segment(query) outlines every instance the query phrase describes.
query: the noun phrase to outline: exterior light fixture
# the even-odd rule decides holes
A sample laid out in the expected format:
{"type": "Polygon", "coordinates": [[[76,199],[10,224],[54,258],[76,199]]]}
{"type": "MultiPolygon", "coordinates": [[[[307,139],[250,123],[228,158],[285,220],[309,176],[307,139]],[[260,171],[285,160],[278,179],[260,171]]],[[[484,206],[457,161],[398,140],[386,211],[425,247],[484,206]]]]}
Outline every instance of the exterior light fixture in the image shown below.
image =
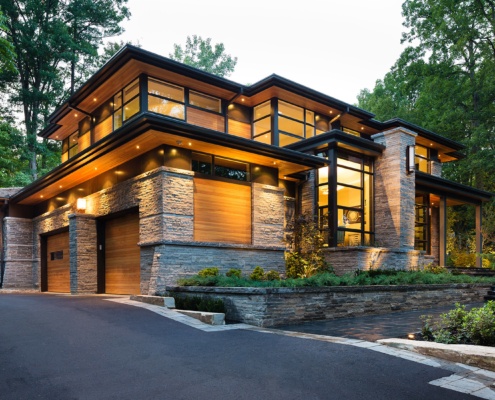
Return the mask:
{"type": "Polygon", "coordinates": [[[84,212],[85,212],[87,205],[86,199],[84,198],[78,198],[76,203],[76,207],[77,211],[84,212]]]}
{"type": "Polygon", "coordinates": [[[415,171],[415,146],[413,145],[409,145],[411,146],[407,146],[406,162],[407,164],[407,173],[411,173],[415,171]]]}

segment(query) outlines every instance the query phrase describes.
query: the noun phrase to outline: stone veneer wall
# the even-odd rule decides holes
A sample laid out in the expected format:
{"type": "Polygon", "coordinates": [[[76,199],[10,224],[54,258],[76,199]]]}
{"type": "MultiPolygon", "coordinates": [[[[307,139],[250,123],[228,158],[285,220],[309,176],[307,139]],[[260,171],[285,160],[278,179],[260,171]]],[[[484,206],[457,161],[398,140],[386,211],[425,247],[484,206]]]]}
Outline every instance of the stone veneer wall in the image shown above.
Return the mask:
{"type": "Polygon", "coordinates": [[[180,296],[199,296],[223,300],[226,307],[226,319],[264,327],[298,323],[309,321],[388,313],[392,311],[402,311],[424,309],[436,306],[453,305],[457,302],[465,303],[482,301],[491,285],[471,284],[449,284],[444,285],[379,286],[306,288],[226,288],[204,287],[168,287],[167,291],[172,294],[180,296]]]}
{"type": "Polygon", "coordinates": [[[33,220],[13,217],[6,217],[3,224],[4,240],[5,243],[3,288],[32,288],[35,277],[33,274],[33,243],[33,220]]]}
{"type": "Polygon", "coordinates": [[[189,275],[205,267],[218,266],[226,271],[230,268],[240,268],[247,272],[260,265],[268,269],[279,269],[282,273],[284,266],[284,189],[256,183],[252,183],[252,194],[253,220],[251,245],[222,245],[215,243],[194,243],[194,172],[165,167],[161,167],[87,196],[87,208],[85,214],[75,213],[75,204],[69,204],[33,219],[6,218],[4,230],[8,234],[5,282],[5,287],[39,288],[41,267],[40,256],[40,235],[68,229],[70,238],[71,293],[95,293],[97,289],[96,267],[97,263],[96,218],[132,209],[138,209],[140,221],[139,232],[141,252],[141,294],[148,294],[175,282],[178,277],[189,275]]]}
{"type": "Polygon", "coordinates": [[[336,274],[341,275],[358,270],[383,269],[421,269],[428,264],[434,262],[434,256],[426,255],[423,251],[415,250],[406,250],[382,248],[370,247],[339,247],[324,249],[325,260],[333,267],[336,274]]]}
{"type": "Polygon", "coordinates": [[[375,208],[375,242],[381,247],[393,249],[410,250],[414,249],[415,201],[415,173],[406,173],[406,156],[407,146],[414,145],[417,134],[404,128],[397,128],[371,136],[375,142],[387,146],[382,154],[375,162],[375,190],[374,194],[375,208]]]}

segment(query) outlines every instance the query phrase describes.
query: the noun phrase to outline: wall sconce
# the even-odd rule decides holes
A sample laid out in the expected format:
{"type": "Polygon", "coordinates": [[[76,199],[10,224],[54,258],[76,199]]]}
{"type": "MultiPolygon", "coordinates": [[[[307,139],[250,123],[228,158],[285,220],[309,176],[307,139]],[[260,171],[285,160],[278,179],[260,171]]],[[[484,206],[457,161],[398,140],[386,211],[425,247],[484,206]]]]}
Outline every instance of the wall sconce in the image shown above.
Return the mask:
{"type": "Polygon", "coordinates": [[[84,198],[78,198],[76,203],[76,207],[77,211],[83,212],[84,213],[86,209],[87,205],[86,199],[84,198]]]}
{"type": "Polygon", "coordinates": [[[409,145],[411,146],[407,146],[407,150],[406,159],[407,167],[406,169],[408,174],[409,174],[415,171],[415,146],[413,145],[409,145]]]}

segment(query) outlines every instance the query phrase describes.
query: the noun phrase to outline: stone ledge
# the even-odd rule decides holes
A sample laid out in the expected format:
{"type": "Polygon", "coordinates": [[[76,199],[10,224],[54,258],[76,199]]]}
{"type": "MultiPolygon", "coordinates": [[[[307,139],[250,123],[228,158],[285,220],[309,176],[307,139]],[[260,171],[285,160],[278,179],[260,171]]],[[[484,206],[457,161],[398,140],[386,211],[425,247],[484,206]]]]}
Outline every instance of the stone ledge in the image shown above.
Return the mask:
{"type": "Polygon", "coordinates": [[[175,310],[178,312],[185,315],[196,319],[204,323],[211,325],[225,325],[225,313],[218,313],[198,311],[184,310],[175,310]]]}
{"type": "Polygon", "coordinates": [[[132,295],[131,294],[130,299],[131,300],[137,301],[149,304],[161,306],[169,308],[175,308],[175,299],[172,297],[153,296],[143,295],[132,295]]]}
{"type": "Polygon", "coordinates": [[[469,365],[493,371],[495,371],[495,347],[470,345],[450,344],[435,343],[435,342],[416,341],[405,339],[383,339],[376,342],[389,346],[419,353],[424,355],[436,357],[450,361],[469,365]]]}

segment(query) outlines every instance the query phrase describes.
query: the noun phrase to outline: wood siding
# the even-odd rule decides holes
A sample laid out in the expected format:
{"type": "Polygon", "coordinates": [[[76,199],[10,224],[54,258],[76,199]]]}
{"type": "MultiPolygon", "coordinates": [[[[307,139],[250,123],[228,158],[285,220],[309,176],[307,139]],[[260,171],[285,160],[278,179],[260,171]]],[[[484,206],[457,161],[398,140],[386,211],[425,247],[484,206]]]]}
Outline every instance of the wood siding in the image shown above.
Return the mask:
{"type": "Polygon", "coordinates": [[[194,178],[194,240],[204,242],[214,242],[247,244],[251,244],[251,186],[207,179],[194,178]]]}
{"type": "Polygon", "coordinates": [[[70,293],[70,266],[69,243],[69,232],[64,232],[47,237],[47,290],[53,292],[70,293]]]}
{"type": "Polygon", "coordinates": [[[140,294],[140,248],[137,244],[139,241],[139,217],[138,213],[131,213],[105,222],[105,292],[111,294],[140,294]]]}
{"type": "Polygon", "coordinates": [[[199,110],[188,106],[187,111],[187,121],[188,123],[200,126],[206,128],[222,132],[225,132],[224,117],[210,112],[199,110]]]}
{"type": "Polygon", "coordinates": [[[228,133],[237,136],[242,137],[246,139],[251,139],[251,124],[246,123],[233,120],[234,119],[229,119],[228,122],[228,133]]]}

